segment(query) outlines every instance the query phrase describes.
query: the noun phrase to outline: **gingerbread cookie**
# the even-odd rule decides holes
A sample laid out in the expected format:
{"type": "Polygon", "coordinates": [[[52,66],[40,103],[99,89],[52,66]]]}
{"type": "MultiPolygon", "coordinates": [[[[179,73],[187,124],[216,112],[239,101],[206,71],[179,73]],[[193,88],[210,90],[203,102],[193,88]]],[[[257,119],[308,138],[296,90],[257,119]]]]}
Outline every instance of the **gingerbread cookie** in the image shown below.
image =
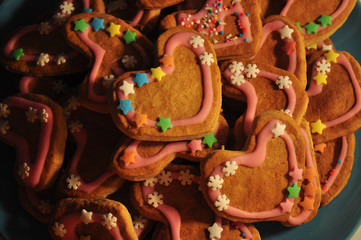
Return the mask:
{"type": "Polygon", "coordinates": [[[325,143],[320,143],[315,146],[315,152],[320,178],[322,185],[322,200],[321,205],[324,206],[331,202],[343,189],[346,185],[350,176],[354,161],[355,141],[355,134],[350,134],[325,143]]]}
{"type": "Polygon", "coordinates": [[[59,186],[60,192],[64,195],[74,197],[91,198],[108,195],[114,192],[123,184],[124,180],[120,179],[110,168],[110,164],[112,159],[112,155],[118,142],[124,141],[124,135],[115,127],[109,114],[104,114],[93,112],[81,106],[69,109],[68,126],[70,132],[70,136],[75,140],[76,148],[68,167],[63,173],[59,180],[59,186]]]}
{"type": "Polygon", "coordinates": [[[306,0],[288,0],[280,15],[288,17],[299,26],[304,36],[305,42],[307,46],[323,41],[333,34],[344,23],[354,7],[357,1],[355,0],[320,1],[306,0]]]}
{"type": "Polygon", "coordinates": [[[110,240],[115,239],[134,240],[138,239],[133,227],[131,217],[128,211],[124,205],[118,202],[102,198],[88,199],[75,198],[71,199],[63,199],[55,211],[53,219],[49,223],[49,231],[53,239],[95,239],[110,240]]]}
{"type": "Polygon", "coordinates": [[[303,189],[308,174],[305,166],[306,144],[299,126],[291,117],[284,113],[273,111],[269,111],[260,115],[255,119],[247,142],[243,151],[228,151],[224,150],[214,151],[201,165],[201,176],[200,185],[205,199],[212,210],[222,217],[232,220],[246,222],[269,221],[278,221],[285,222],[297,214],[301,207],[308,209],[319,207],[314,205],[314,199],[305,198],[303,189]]]}
{"type": "Polygon", "coordinates": [[[361,69],[359,64],[349,53],[330,50],[331,51],[315,53],[309,60],[309,87],[307,91],[310,100],[307,111],[305,115],[305,119],[310,122],[312,135],[315,144],[325,142],[355,132],[361,125],[361,89],[360,85],[361,79],[361,69]]]}
{"type": "Polygon", "coordinates": [[[88,13],[81,13],[70,18],[65,27],[67,36],[69,43],[92,59],[93,66],[90,72],[84,80],[81,86],[80,95],[80,100],[84,106],[94,111],[105,113],[109,111],[106,104],[106,90],[110,83],[118,76],[126,71],[140,69],[145,69],[149,67],[153,45],[145,36],[122,20],[107,14],[94,12],[88,13]]]}
{"type": "Polygon", "coordinates": [[[315,54],[318,51],[332,51],[330,50],[336,51],[336,50],[330,38],[328,38],[323,41],[316,44],[310,45],[311,46],[306,46],[306,55],[307,59],[311,56],[315,54]]]}
{"type": "Polygon", "coordinates": [[[160,59],[160,66],[153,68],[149,71],[128,72],[117,78],[109,89],[108,98],[109,108],[115,123],[120,130],[130,137],[141,140],[158,141],[170,141],[189,140],[205,136],[213,132],[218,122],[221,104],[221,86],[219,69],[213,48],[210,42],[203,38],[194,30],[177,27],[162,34],[157,40],[157,54],[160,59]]]}
{"type": "Polygon", "coordinates": [[[135,183],[134,188],[134,204],[143,215],[166,224],[166,233],[163,239],[171,239],[175,240],[186,239],[237,239],[241,236],[247,239],[260,239],[258,231],[251,225],[247,225],[235,222],[232,226],[229,221],[222,218],[214,214],[202,199],[202,194],[199,190],[199,170],[194,167],[183,165],[169,165],[158,178],[151,178],[143,182],[135,183]]]}
{"type": "Polygon", "coordinates": [[[227,59],[241,55],[245,57],[254,55],[258,48],[262,33],[261,29],[262,25],[259,13],[259,8],[257,0],[207,0],[201,9],[197,12],[192,11],[176,12],[164,18],[160,24],[160,28],[167,29],[177,26],[181,26],[194,29],[204,36],[204,38],[208,38],[214,45],[218,60],[227,59]]]}
{"type": "Polygon", "coordinates": [[[100,11],[104,12],[104,3],[100,0],[65,0],[61,1],[56,11],[49,20],[27,26],[18,30],[11,34],[4,44],[1,58],[0,59],[7,70],[19,73],[40,76],[50,76],[61,75],[80,72],[84,71],[89,65],[89,61],[78,52],[68,46],[63,35],[63,28],[66,21],[72,15],[84,11],[100,11]]]}
{"type": "Polygon", "coordinates": [[[221,115],[219,121],[219,122],[214,132],[204,137],[186,141],[172,142],[166,142],[144,141],[130,139],[126,142],[123,141],[113,156],[113,169],[117,174],[123,178],[135,181],[144,180],[157,175],[174,159],[178,157],[198,162],[205,158],[212,150],[221,148],[226,143],[228,135],[228,125],[225,119],[221,115]]]}
{"type": "Polygon", "coordinates": [[[0,103],[0,139],[6,143],[14,146],[17,150],[17,160],[15,166],[15,175],[19,183],[36,191],[48,188],[54,183],[63,162],[66,137],[67,137],[66,124],[63,109],[57,104],[45,96],[32,94],[20,94],[20,95],[8,97],[0,103]]]}
{"type": "Polygon", "coordinates": [[[306,72],[307,66],[306,61],[304,40],[301,32],[295,24],[288,18],[280,16],[273,16],[266,19],[262,30],[262,37],[259,49],[255,55],[251,59],[257,63],[266,63],[285,70],[295,75],[299,80],[299,81],[304,90],[307,84],[307,76],[306,72]]]}

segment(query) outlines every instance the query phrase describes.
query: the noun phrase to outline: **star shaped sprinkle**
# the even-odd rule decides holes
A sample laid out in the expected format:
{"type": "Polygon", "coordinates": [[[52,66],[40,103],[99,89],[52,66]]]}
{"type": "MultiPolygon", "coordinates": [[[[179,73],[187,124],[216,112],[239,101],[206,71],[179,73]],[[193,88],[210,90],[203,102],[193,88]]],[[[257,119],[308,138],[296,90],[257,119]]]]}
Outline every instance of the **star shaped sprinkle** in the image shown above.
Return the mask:
{"type": "Polygon", "coordinates": [[[144,84],[148,84],[149,82],[147,78],[147,74],[146,73],[142,73],[136,72],[135,77],[134,76],[133,81],[137,83],[138,87],[140,87],[144,84]]]}
{"type": "Polygon", "coordinates": [[[295,181],[300,180],[302,179],[303,169],[297,168],[293,169],[295,170],[289,172],[289,176],[292,177],[293,180],[295,181]]]}
{"type": "Polygon", "coordinates": [[[11,53],[11,57],[15,59],[17,61],[19,61],[20,57],[24,56],[24,53],[22,48],[17,48],[19,49],[14,49],[11,53]]]}
{"type": "Polygon", "coordinates": [[[310,180],[308,181],[312,181],[314,177],[318,177],[317,174],[313,168],[307,168],[304,175],[304,178],[310,180]]]}
{"type": "Polygon", "coordinates": [[[287,198],[285,202],[280,203],[280,207],[282,208],[282,213],[290,213],[292,210],[292,208],[294,204],[291,200],[287,198]]]}
{"type": "Polygon", "coordinates": [[[131,105],[131,100],[126,100],[120,99],[119,102],[119,106],[118,104],[117,109],[122,111],[124,115],[125,115],[129,112],[127,111],[134,110],[132,106],[131,105]]]}
{"type": "Polygon", "coordinates": [[[82,12],[89,13],[93,11],[93,9],[91,8],[84,8],[82,11],[82,12]]]}
{"type": "Polygon", "coordinates": [[[286,125],[284,124],[277,123],[275,128],[274,128],[271,130],[274,135],[274,138],[276,138],[284,134],[284,131],[286,127],[286,125]]]}
{"type": "Polygon", "coordinates": [[[323,27],[327,25],[332,25],[331,16],[321,15],[321,17],[317,19],[317,22],[321,24],[322,26],[323,27]]]}
{"type": "Polygon", "coordinates": [[[325,51],[329,51],[333,49],[331,44],[327,45],[325,44],[322,45],[322,50],[325,51]]]}
{"type": "Polygon", "coordinates": [[[310,123],[311,125],[311,132],[314,133],[322,134],[323,131],[326,127],[327,126],[323,124],[320,119],[315,122],[310,123]]]}
{"type": "Polygon", "coordinates": [[[281,39],[287,38],[290,39],[292,38],[292,34],[294,31],[294,29],[288,27],[290,26],[286,25],[281,29],[279,31],[281,35],[281,37],[280,35],[281,39]]]}
{"type": "Polygon", "coordinates": [[[316,192],[318,189],[318,187],[313,185],[314,184],[310,183],[303,188],[304,192],[304,195],[307,196],[314,197],[316,192]]]}
{"type": "Polygon", "coordinates": [[[110,35],[110,37],[114,37],[116,35],[120,34],[120,27],[122,26],[113,23],[112,21],[107,29],[106,27],[106,31],[108,31],[110,35]]]}
{"type": "Polygon", "coordinates": [[[126,167],[127,166],[132,163],[135,163],[135,158],[134,160],[135,154],[134,152],[130,152],[126,150],[125,150],[123,155],[124,156],[120,157],[120,161],[121,159],[124,163],[126,167]]]}
{"type": "Polygon", "coordinates": [[[187,145],[187,147],[192,151],[190,152],[195,153],[197,151],[202,151],[202,140],[198,139],[194,139],[190,141],[187,145]]]}
{"type": "Polygon", "coordinates": [[[170,56],[166,54],[162,57],[164,58],[162,58],[158,61],[163,64],[164,67],[173,66],[174,66],[174,57],[170,56]]]}
{"type": "Polygon", "coordinates": [[[292,54],[291,53],[296,51],[296,42],[290,42],[286,44],[283,48],[283,49],[286,53],[288,55],[292,54]]]}
{"type": "Polygon", "coordinates": [[[294,183],[291,187],[287,187],[287,191],[289,192],[288,198],[295,197],[295,198],[298,197],[299,192],[301,189],[302,188],[298,187],[297,183],[294,183]]]}
{"type": "Polygon", "coordinates": [[[130,94],[134,94],[135,93],[134,88],[134,84],[132,83],[126,82],[128,81],[123,81],[123,84],[122,85],[118,87],[118,89],[123,91],[124,95],[127,96],[130,94]]]}
{"type": "Polygon", "coordinates": [[[132,32],[128,30],[127,30],[125,34],[124,34],[122,38],[124,39],[127,45],[133,42],[136,42],[136,32],[132,32]]]}
{"type": "Polygon", "coordinates": [[[306,28],[306,33],[308,34],[313,33],[317,33],[317,28],[318,30],[319,25],[312,22],[309,23],[304,26],[305,30],[306,28]]]}
{"type": "Polygon", "coordinates": [[[97,32],[99,31],[97,30],[104,29],[105,29],[104,24],[104,19],[100,19],[96,17],[95,16],[90,24],[96,33],[97,32]]]}
{"type": "Polygon", "coordinates": [[[212,133],[208,135],[203,138],[202,144],[206,144],[210,149],[213,145],[213,144],[217,142],[217,140],[214,136],[214,133],[212,133]]]}
{"type": "Polygon", "coordinates": [[[313,77],[313,80],[315,80],[317,85],[324,84],[326,85],[327,83],[327,77],[328,77],[327,75],[320,72],[318,72],[316,76],[313,77]]]}
{"type": "Polygon", "coordinates": [[[134,117],[133,120],[137,127],[138,128],[142,126],[143,125],[147,125],[148,123],[147,119],[147,115],[145,114],[143,114],[136,112],[134,117]]]}
{"type": "Polygon", "coordinates": [[[317,50],[317,44],[316,43],[307,47],[308,50],[313,49],[317,50]]]}
{"type": "Polygon", "coordinates": [[[303,201],[300,204],[300,206],[306,211],[315,209],[314,208],[314,199],[311,199],[307,197],[305,197],[303,201]]]}
{"type": "Polygon", "coordinates": [[[314,147],[314,151],[317,152],[324,153],[324,150],[326,146],[326,143],[319,143],[321,144],[316,144],[314,147]]]}
{"type": "Polygon", "coordinates": [[[221,239],[221,234],[223,230],[223,228],[217,225],[219,224],[215,223],[212,226],[207,228],[207,229],[209,233],[209,237],[210,239],[214,239],[216,238],[221,239]]]}
{"type": "Polygon", "coordinates": [[[74,22],[75,26],[74,27],[74,31],[77,31],[84,32],[85,28],[89,26],[87,23],[86,24],[83,18],[82,19],[76,20],[74,22]]]}
{"type": "Polygon", "coordinates": [[[331,50],[330,51],[324,54],[324,55],[326,58],[327,62],[332,62],[337,63],[337,59],[339,56],[339,54],[334,52],[335,51],[331,50]]]}
{"type": "Polygon", "coordinates": [[[159,120],[157,124],[155,125],[161,128],[164,133],[167,129],[169,129],[173,128],[173,127],[170,121],[171,121],[170,118],[167,118],[159,117],[159,120]]]}
{"type": "Polygon", "coordinates": [[[93,212],[89,211],[90,212],[86,211],[88,210],[82,209],[81,216],[80,214],[80,219],[86,224],[88,224],[92,222],[93,222],[92,216],[93,212]]]}
{"type": "Polygon", "coordinates": [[[159,81],[161,81],[162,77],[166,75],[162,69],[160,68],[162,67],[158,67],[156,68],[151,68],[151,78],[156,79],[159,81]]]}

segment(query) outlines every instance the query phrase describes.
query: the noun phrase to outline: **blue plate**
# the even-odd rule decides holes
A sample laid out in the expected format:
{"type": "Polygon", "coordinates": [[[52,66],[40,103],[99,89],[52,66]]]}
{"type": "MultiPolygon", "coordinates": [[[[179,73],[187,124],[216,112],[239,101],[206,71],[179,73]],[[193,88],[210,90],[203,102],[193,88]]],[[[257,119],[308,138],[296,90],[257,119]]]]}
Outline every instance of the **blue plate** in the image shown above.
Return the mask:
{"type": "MultiPolygon", "coordinates": [[[[340,195],[336,198],[328,205],[320,209],[318,214],[311,222],[298,227],[288,228],[282,226],[278,223],[259,223],[255,225],[259,229],[262,239],[270,240],[325,239],[350,239],[361,223],[361,164],[359,160],[361,156],[361,130],[356,132],[356,146],[354,167],[348,184],[340,195]]],[[[17,184],[13,176],[13,161],[15,158],[15,150],[3,144],[0,144],[1,163],[0,172],[0,232],[6,240],[29,239],[46,240],[50,239],[47,228],[47,225],[39,222],[26,212],[20,205],[17,194],[17,184]]],[[[27,25],[31,23],[41,14],[47,10],[55,8],[56,1],[38,0],[39,1],[21,0],[0,0],[0,39],[4,38],[6,33],[21,25],[27,25]]],[[[361,2],[358,1],[356,7],[345,24],[332,37],[333,42],[337,50],[344,50],[349,52],[361,63],[361,2]]],[[[2,85],[0,88],[0,99],[12,93],[10,90],[13,84],[14,75],[7,72],[0,66],[0,73],[2,85]]]]}

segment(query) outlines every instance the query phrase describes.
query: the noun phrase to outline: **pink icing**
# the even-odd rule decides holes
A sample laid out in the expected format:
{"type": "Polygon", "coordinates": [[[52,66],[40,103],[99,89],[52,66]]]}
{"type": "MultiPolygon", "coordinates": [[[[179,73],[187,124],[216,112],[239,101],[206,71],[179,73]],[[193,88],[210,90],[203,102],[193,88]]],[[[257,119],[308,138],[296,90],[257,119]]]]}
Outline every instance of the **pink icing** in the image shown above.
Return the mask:
{"type": "Polygon", "coordinates": [[[144,14],[144,10],[143,9],[139,9],[136,14],[132,20],[129,24],[129,25],[133,27],[137,25],[140,21],[142,18],[144,14]]]}
{"type": "MultiPolygon", "coordinates": [[[[214,35],[216,24],[208,23],[208,26],[204,26],[198,21],[202,22],[204,16],[208,15],[210,8],[217,16],[217,20],[221,22],[226,18],[224,17],[237,13],[238,15],[238,22],[240,22],[243,29],[247,29],[247,31],[243,31],[243,35],[236,39],[227,42],[214,44],[214,48],[217,49],[235,45],[246,42],[252,42],[253,39],[250,30],[251,25],[248,17],[244,14],[244,10],[239,2],[236,2],[232,7],[227,10],[224,10],[223,5],[223,1],[215,0],[207,0],[202,9],[193,15],[189,15],[185,13],[179,13],[177,16],[177,24],[179,25],[186,24],[190,25],[192,22],[198,24],[197,30],[199,28],[200,33],[212,36],[214,35]],[[223,6],[217,6],[220,2],[223,6]]],[[[219,32],[224,30],[224,25],[220,23],[217,27],[219,27],[219,32]]],[[[238,36],[238,33],[234,34],[238,36]]]]}
{"type": "Polygon", "coordinates": [[[26,93],[30,93],[29,86],[30,82],[36,79],[35,77],[31,76],[23,76],[20,80],[19,86],[20,90],[20,92],[26,94],[26,93]]]}
{"type": "MultiPolygon", "coordinates": [[[[271,131],[276,125],[277,123],[281,123],[277,120],[272,120],[266,125],[262,129],[257,135],[257,141],[255,149],[250,153],[242,155],[238,155],[226,160],[231,162],[235,161],[237,165],[245,166],[251,168],[256,168],[260,166],[264,161],[266,157],[266,146],[268,141],[274,137],[274,135],[271,131]]],[[[249,212],[230,206],[222,211],[231,216],[242,218],[262,219],[281,216],[287,213],[282,210],[281,204],[286,202],[287,200],[293,202],[295,197],[289,198],[286,197],[282,203],[274,209],[265,211],[255,212],[249,212]]],[[[299,170],[297,164],[297,159],[295,151],[295,147],[289,135],[285,131],[284,134],[279,137],[285,141],[287,148],[288,152],[289,170],[299,170]]],[[[217,174],[222,180],[225,176],[223,171],[224,163],[223,163],[214,168],[214,169],[210,176],[215,177],[217,174]]],[[[221,191],[218,189],[213,191],[209,186],[208,191],[208,195],[211,201],[216,202],[218,196],[221,196],[221,191]]],[[[288,186],[291,186],[298,181],[291,177],[288,186]]]]}
{"type": "MultiPolygon", "coordinates": [[[[348,120],[357,114],[361,109],[361,88],[358,82],[357,78],[350,62],[344,54],[340,52],[338,57],[337,60],[337,64],[341,64],[344,68],[345,67],[348,72],[351,79],[351,82],[354,88],[354,92],[356,99],[356,101],[353,107],[348,112],[333,120],[332,120],[322,123],[326,125],[326,128],[332,127],[336,125],[340,124],[348,120]]],[[[310,83],[310,87],[308,91],[307,92],[310,98],[311,97],[321,93],[322,91],[322,86],[324,85],[317,85],[314,79],[310,83]]],[[[317,75],[316,64],[316,62],[313,66],[312,74],[312,78],[317,75]]],[[[315,62],[321,61],[326,58],[324,56],[317,61],[315,62]]],[[[331,67],[332,65],[334,63],[331,63],[331,67]]]]}
{"type": "MultiPolygon", "coordinates": [[[[312,168],[316,173],[317,171],[313,163],[313,161],[311,151],[309,138],[307,132],[304,130],[306,129],[301,128],[301,131],[306,143],[306,159],[305,164],[307,169],[310,168],[312,168]]],[[[308,210],[306,211],[302,209],[301,213],[299,215],[295,216],[290,216],[288,220],[289,223],[293,225],[299,225],[303,223],[309,217],[312,212],[312,210],[308,210]]],[[[313,180],[312,178],[312,184],[315,186],[317,186],[317,176],[314,176],[313,180]]],[[[315,190],[315,195],[317,191],[318,190],[315,190]]],[[[311,198],[314,199],[314,196],[311,198]]],[[[308,184],[311,184],[311,180],[310,183],[308,184]]],[[[309,196],[308,196],[309,198],[311,197],[309,196]]]]}
{"type": "Polygon", "coordinates": [[[96,179],[88,183],[84,182],[84,180],[79,175],[77,171],[77,167],[87,143],[87,135],[85,130],[81,129],[79,133],[72,133],[73,137],[75,138],[77,145],[76,151],[74,154],[68,173],[69,177],[72,173],[73,174],[80,177],[79,181],[80,181],[81,185],[79,186],[77,190],[80,191],[87,193],[91,193],[92,192],[98,188],[106,181],[115,174],[111,171],[107,170],[100,176],[96,179]]]}
{"type": "MultiPolygon", "coordinates": [[[[277,20],[266,24],[266,25],[263,26],[263,31],[260,45],[259,49],[261,49],[268,36],[271,32],[278,31],[283,28],[286,24],[284,22],[277,20]]],[[[295,50],[295,52],[291,52],[288,56],[289,56],[289,65],[287,71],[294,74],[297,66],[297,54],[295,50]]],[[[284,44],[285,47],[292,44],[294,42],[295,42],[292,36],[291,35],[291,39],[285,38],[283,39],[285,46],[284,44]]],[[[251,58],[252,60],[256,55],[251,58]]]]}
{"type": "MultiPolygon", "coordinates": [[[[186,119],[171,120],[172,127],[192,125],[200,123],[204,121],[207,117],[211,109],[213,96],[212,81],[211,71],[210,67],[205,64],[201,64],[201,67],[203,79],[203,103],[200,110],[196,115],[186,119]]],[[[192,36],[198,36],[193,33],[189,32],[182,32],[175,34],[169,38],[165,46],[165,54],[171,57],[173,56],[173,52],[176,48],[180,46],[184,46],[192,50],[198,58],[205,51],[205,47],[201,47],[193,48],[189,41],[192,36]]],[[[133,75],[119,82],[116,88],[116,93],[118,99],[128,100],[128,97],[125,96],[122,90],[118,89],[125,80],[129,83],[134,83],[135,87],[137,85],[133,81],[133,75]]],[[[172,74],[175,67],[171,66],[165,67],[161,64],[161,69],[168,75],[172,74]]],[[[131,110],[125,115],[129,122],[134,118],[135,114],[135,110],[131,110]]],[[[157,122],[153,120],[147,119],[148,123],[147,126],[149,126],[157,128],[156,124],[157,122]]],[[[147,76],[149,83],[156,81],[151,78],[151,74],[148,70],[147,76]]],[[[144,125],[140,126],[144,128],[144,125]]]]}
{"type": "Polygon", "coordinates": [[[347,155],[348,144],[347,140],[345,136],[343,136],[342,139],[342,146],[341,151],[339,157],[340,163],[338,163],[334,169],[334,173],[331,175],[329,177],[321,189],[321,193],[322,195],[326,194],[329,189],[331,188],[339,174],[347,155]]]}
{"type": "MultiPolygon", "coordinates": [[[[39,142],[36,156],[34,160],[30,160],[30,155],[29,144],[26,138],[10,130],[0,136],[7,141],[15,145],[17,150],[17,158],[18,166],[22,166],[22,163],[26,163],[30,167],[29,176],[22,180],[27,187],[33,188],[39,183],[43,170],[45,162],[47,158],[50,145],[53,126],[53,113],[51,108],[41,103],[35,102],[18,97],[9,97],[2,102],[9,106],[26,110],[30,107],[40,110],[43,109],[48,113],[48,122],[40,122],[41,126],[39,142]]],[[[25,113],[24,116],[25,119],[25,113]]]]}
{"type": "MultiPolygon", "coordinates": [[[[247,99],[247,107],[244,119],[244,132],[248,135],[251,129],[252,124],[254,119],[256,115],[257,106],[258,102],[258,98],[256,93],[256,89],[254,87],[251,83],[247,81],[239,86],[232,83],[231,77],[233,74],[228,67],[226,70],[222,72],[223,75],[232,86],[240,90],[246,95],[247,99]]],[[[292,115],[294,111],[296,106],[296,94],[291,84],[288,89],[283,89],[287,96],[288,100],[288,105],[285,109],[289,109],[292,115]]],[[[261,70],[260,71],[257,77],[263,77],[275,82],[277,81],[279,76],[275,74],[261,70]]],[[[240,73],[244,75],[244,72],[240,73]]]]}
{"type": "MultiPolygon", "coordinates": [[[[80,218],[81,214],[79,213],[73,213],[60,217],[59,222],[63,224],[66,231],[65,235],[60,239],[73,240],[78,240],[79,238],[76,233],[75,229],[77,225],[82,223],[82,221],[80,218]]],[[[119,227],[114,227],[109,230],[108,230],[112,236],[114,240],[123,240],[119,227]]],[[[92,216],[93,222],[103,223],[103,215],[98,213],[93,213],[92,216]]],[[[106,229],[105,226],[104,229],[106,229]]]]}

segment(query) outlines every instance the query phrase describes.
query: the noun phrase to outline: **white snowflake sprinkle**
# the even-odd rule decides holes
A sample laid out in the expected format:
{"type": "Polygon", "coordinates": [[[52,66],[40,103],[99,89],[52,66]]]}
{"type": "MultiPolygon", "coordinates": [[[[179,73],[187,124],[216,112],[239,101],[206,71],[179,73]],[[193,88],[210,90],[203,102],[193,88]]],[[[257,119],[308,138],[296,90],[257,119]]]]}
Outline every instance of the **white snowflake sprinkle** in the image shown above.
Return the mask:
{"type": "Polygon", "coordinates": [[[127,8],[127,3],[123,0],[117,0],[115,1],[111,1],[107,6],[107,11],[108,13],[112,12],[116,10],[122,10],[127,8]]]}
{"type": "Polygon", "coordinates": [[[87,209],[82,209],[81,216],[80,214],[80,219],[81,219],[83,223],[88,224],[92,222],[93,222],[92,216],[93,214],[93,212],[89,211],[85,210],[87,209]]]}
{"type": "Polygon", "coordinates": [[[144,181],[144,186],[147,186],[154,187],[157,182],[158,182],[158,178],[154,177],[147,179],[144,181]]]}
{"type": "Polygon", "coordinates": [[[52,206],[50,200],[40,200],[39,203],[38,208],[41,213],[46,214],[50,214],[52,211],[52,206]]]}
{"type": "Polygon", "coordinates": [[[166,186],[170,186],[169,185],[173,180],[171,176],[171,172],[167,171],[164,171],[164,170],[157,176],[158,180],[158,183],[166,186]]]}
{"type": "Polygon", "coordinates": [[[270,131],[274,134],[274,138],[276,138],[284,134],[284,133],[286,126],[287,125],[283,124],[277,123],[275,128],[274,128],[270,131]]]}
{"type": "Polygon", "coordinates": [[[161,204],[163,204],[163,195],[158,193],[159,192],[153,192],[155,193],[148,194],[148,199],[147,203],[151,205],[156,208],[161,204]]]}
{"type": "Polygon", "coordinates": [[[27,111],[25,113],[26,118],[27,116],[27,121],[32,123],[36,122],[34,121],[39,117],[37,116],[38,110],[33,108],[29,106],[27,111]]]}
{"type": "Polygon", "coordinates": [[[53,226],[52,225],[52,229],[54,233],[57,237],[61,237],[61,238],[65,236],[66,232],[67,232],[63,224],[58,222],[55,222],[53,226]]]}
{"type": "Polygon", "coordinates": [[[42,66],[42,67],[46,65],[45,64],[49,62],[49,54],[45,53],[41,53],[38,58],[36,64],[42,66]]]}
{"type": "Polygon", "coordinates": [[[101,216],[103,217],[103,221],[102,224],[109,230],[117,226],[117,219],[112,213],[108,213],[108,214],[101,216]]]}
{"type": "Polygon", "coordinates": [[[58,26],[65,24],[66,20],[66,18],[64,14],[60,13],[55,13],[57,14],[53,15],[52,19],[56,25],[60,25],[58,26]]]}
{"type": "Polygon", "coordinates": [[[281,109],[280,111],[285,113],[289,115],[291,118],[292,116],[291,111],[288,109],[281,109]]]}
{"type": "Polygon", "coordinates": [[[147,219],[140,215],[139,216],[135,216],[133,222],[134,229],[143,229],[147,221],[147,219]]]}
{"type": "Polygon", "coordinates": [[[10,113],[10,109],[9,109],[7,104],[1,103],[0,104],[0,117],[5,118],[7,118],[10,113]]]}
{"type": "Polygon", "coordinates": [[[2,134],[6,134],[8,130],[9,131],[10,130],[9,121],[0,120],[0,131],[2,134]]]}
{"type": "Polygon", "coordinates": [[[212,53],[205,52],[203,53],[202,53],[199,57],[201,61],[202,64],[207,64],[205,65],[210,66],[212,62],[213,64],[214,62],[215,61],[212,53]]]}
{"type": "Polygon", "coordinates": [[[71,110],[76,110],[79,106],[80,108],[79,98],[76,96],[71,96],[68,100],[68,102],[67,100],[68,104],[67,108],[71,110]]]}
{"type": "Polygon", "coordinates": [[[218,189],[222,189],[222,185],[224,181],[219,175],[214,175],[216,176],[210,176],[208,181],[207,184],[208,187],[211,188],[212,191],[214,191],[218,189]]]}
{"type": "Polygon", "coordinates": [[[230,71],[234,74],[238,75],[242,73],[241,72],[244,70],[244,66],[242,62],[233,61],[229,66],[230,71]]]}
{"type": "Polygon", "coordinates": [[[219,195],[217,198],[217,199],[214,203],[218,210],[218,211],[222,211],[228,209],[228,204],[229,206],[230,201],[224,193],[223,195],[219,195]]]}
{"type": "Polygon", "coordinates": [[[231,75],[231,83],[237,86],[241,86],[244,82],[245,84],[245,80],[243,75],[231,75]]]}
{"type": "Polygon", "coordinates": [[[66,63],[66,55],[63,53],[61,53],[56,56],[54,61],[55,61],[57,65],[60,65],[66,63]]]}
{"type": "Polygon", "coordinates": [[[197,35],[196,36],[192,36],[189,41],[189,42],[192,46],[194,48],[203,47],[204,45],[204,40],[201,36],[197,35]]]}
{"type": "Polygon", "coordinates": [[[111,74],[112,75],[104,76],[103,79],[102,83],[104,87],[108,88],[108,87],[115,78],[115,76],[111,74]]]}
{"type": "Polygon", "coordinates": [[[331,63],[327,62],[326,58],[325,60],[324,58],[321,62],[317,62],[317,69],[316,67],[317,72],[319,72],[323,74],[326,74],[330,72],[331,63]]]}
{"type": "Polygon", "coordinates": [[[195,175],[191,174],[189,169],[185,170],[187,171],[180,171],[178,178],[178,179],[181,183],[183,185],[190,185],[192,184],[192,180],[194,176],[195,175]]]}
{"type": "Polygon", "coordinates": [[[18,175],[22,178],[20,179],[24,179],[30,176],[29,175],[30,168],[26,162],[23,162],[23,164],[18,166],[18,173],[17,171],[18,175]]]}
{"type": "Polygon", "coordinates": [[[51,24],[50,26],[49,22],[42,22],[39,24],[38,31],[39,29],[39,34],[42,35],[47,35],[49,34],[51,29],[51,24]]]}
{"type": "Polygon", "coordinates": [[[68,183],[67,187],[69,188],[67,189],[72,189],[77,190],[78,188],[81,184],[82,183],[78,180],[80,180],[80,176],[77,176],[73,174],[71,174],[70,177],[67,178],[66,181],[68,183]]]}
{"type": "Polygon", "coordinates": [[[73,3],[70,3],[65,1],[60,5],[60,9],[61,9],[63,14],[71,14],[75,9],[73,5],[73,3]]]}
{"type": "Polygon", "coordinates": [[[293,82],[289,80],[291,79],[287,76],[279,76],[275,83],[277,84],[279,89],[288,89],[292,83],[293,82]]]}
{"type": "Polygon", "coordinates": [[[138,62],[134,56],[125,55],[122,60],[121,60],[125,68],[134,68],[138,62]]]}
{"type": "Polygon", "coordinates": [[[225,176],[229,177],[227,176],[235,175],[236,171],[238,168],[238,166],[236,162],[234,161],[228,161],[224,164],[226,165],[222,168],[222,172],[226,175],[225,176]]]}
{"type": "Polygon", "coordinates": [[[48,122],[48,119],[49,115],[46,111],[45,109],[41,109],[39,113],[39,117],[40,121],[44,123],[48,122]]]}
{"type": "Polygon", "coordinates": [[[68,126],[70,130],[70,132],[74,134],[75,133],[79,133],[83,127],[83,124],[79,122],[81,121],[77,120],[75,121],[70,121],[69,125],[68,126]]]}
{"type": "Polygon", "coordinates": [[[244,71],[245,71],[247,78],[256,78],[258,74],[260,71],[257,66],[256,64],[247,64],[247,65],[244,71]]]}
{"type": "Polygon", "coordinates": [[[63,81],[59,80],[54,81],[52,82],[52,86],[51,88],[54,92],[58,94],[63,93],[65,93],[66,85],[63,81]]]}

